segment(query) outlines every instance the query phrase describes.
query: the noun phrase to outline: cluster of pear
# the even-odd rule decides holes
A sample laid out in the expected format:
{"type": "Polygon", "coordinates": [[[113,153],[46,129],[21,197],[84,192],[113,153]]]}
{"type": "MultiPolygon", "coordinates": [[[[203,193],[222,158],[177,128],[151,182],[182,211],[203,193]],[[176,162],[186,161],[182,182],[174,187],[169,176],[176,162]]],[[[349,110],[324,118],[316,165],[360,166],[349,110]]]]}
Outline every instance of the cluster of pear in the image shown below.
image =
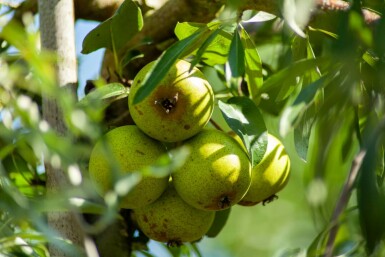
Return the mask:
{"type": "Polygon", "coordinates": [[[248,155],[240,139],[222,131],[205,127],[211,117],[214,106],[214,95],[211,87],[201,72],[196,68],[190,69],[190,63],[179,59],[159,84],[144,100],[138,103],[134,102],[135,95],[140,92],[145,77],[155,62],[148,64],[137,74],[130,89],[129,102],[129,111],[136,125],[127,125],[110,130],[95,146],[90,156],[89,167],[90,176],[100,190],[100,194],[105,194],[111,187],[114,173],[112,168],[125,173],[136,171],[154,163],[160,156],[166,154],[170,145],[187,145],[190,150],[190,155],[181,167],[171,173],[169,177],[154,177],[144,176],[137,185],[122,198],[121,207],[133,210],[137,224],[144,234],[154,240],[178,246],[184,242],[193,242],[202,238],[211,228],[218,212],[227,209],[236,204],[250,206],[271,198],[287,184],[290,168],[290,161],[281,143],[274,137],[269,134],[266,154],[258,165],[251,167],[248,155]]]}

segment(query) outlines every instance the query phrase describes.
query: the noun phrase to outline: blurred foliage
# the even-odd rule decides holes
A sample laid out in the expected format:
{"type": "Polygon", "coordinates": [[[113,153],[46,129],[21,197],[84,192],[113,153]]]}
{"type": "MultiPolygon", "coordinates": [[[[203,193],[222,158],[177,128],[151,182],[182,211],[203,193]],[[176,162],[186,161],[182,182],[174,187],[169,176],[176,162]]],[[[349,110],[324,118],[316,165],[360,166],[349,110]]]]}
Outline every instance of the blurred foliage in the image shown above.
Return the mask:
{"type": "MultiPolygon", "coordinates": [[[[247,10],[240,19],[231,7],[225,8],[215,21],[206,24],[194,23],[178,23],[174,31],[179,40],[162,54],[146,80],[146,85],[136,101],[141,100],[153,90],[177,58],[185,58],[204,72],[213,86],[217,100],[211,126],[234,131],[242,138],[254,164],[258,163],[266,148],[265,130],[282,140],[292,160],[292,176],[288,186],[279,195],[281,199],[264,207],[258,206],[251,208],[233,206],[227,225],[220,224],[217,230],[224,229],[214,238],[205,238],[198,244],[188,244],[180,248],[172,248],[150,241],[137,231],[132,231],[133,256],[247,256],[251,252],[264,256],[323,256],[331,249],[330,256],[383,256],[385,252],[385,230],[383,219],[385,212],[384,178],[385,174],[385,21],[382,19],[371,25],[366,24],[361,14],[360,2],[352,0],[352,8],[346,12],[328,12],[312,13],[309,1],[283,1],[283,18],[247,10]]],[[[32,24],[7,23],[0,32],[0,118],[0,256],[49,256],[46,243],[63,242],[46,224],[45,215],[47,211],[75,210],[85,215],[82,225],[85,231],[92,235],[100,233],[124,216],[117,208],[122,193],[114,189],[103,197],[98,196],[87,175],[87,159],[94,144],[110,127],[105,123],[106,111],[111,104],[128,96],[129,90],[121,84],[105,84],[102,80],[95,83],[96,89],[80,101],[66,90],[57,89],[53,69],[56,59],[53,54],[38,50],[38,33],[30,29],[32,24]],[[44,163],[61,168],[67,173],[71,187],[56,194],[46,195],[44,163]],[[60,107],[68,130],[65,135],[58,135],[42,117],[41,108],[43,99],[54,100],[60,107]],[[90,222],[86,215],[97,214],[97,219],[90,222]]],[[[117,14],[91,32],[84,41],[83,52],[88,53],[103,47],[111,48],[115,52],[143,26],[141,14],[132,1],[126,1],[117,14]],[[114,41],[124,28],[119,21],[130,16],[129,22],[134,24],[134,30],[118,41],[114,41]],[[98,31],[104,34],[102,38],[94,38],[98,31]]],[[[114,183],[131,186],[137,182],[139,175],[151,175],[155,169],[167,174],[177,164],[164,156],[154,166],[132,176],[118,177],[114,183]]],[[[384,14],[385,6],[381,1],[370,1],[371,9],[384,14]]],[[[119,74],[130,58],[141,58],[140,53],[116,62],[119,74]]],[[[180,152],[181,159],[186,158],[185,152],[180,152]]]]}

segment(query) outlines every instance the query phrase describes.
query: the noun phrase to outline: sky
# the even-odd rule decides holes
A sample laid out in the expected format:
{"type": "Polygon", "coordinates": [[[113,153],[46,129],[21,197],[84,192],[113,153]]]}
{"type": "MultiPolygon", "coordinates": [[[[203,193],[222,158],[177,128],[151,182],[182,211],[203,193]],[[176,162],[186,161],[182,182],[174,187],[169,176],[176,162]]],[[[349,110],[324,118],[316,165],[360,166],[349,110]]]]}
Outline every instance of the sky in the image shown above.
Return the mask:
{"type": "Polygon", "coordinates": [[[81,54],[82,47],[82,43],[86,35],[100,23],[97,22],[81,20],[76,21],[75,30],[76,31],[75,38],[75,43],[76,51],[78,58],[78,75],[79,85],[78,92],[79,98],[84,97],[84,87],[87,80],[97,79],[99,75],[100,70],[104,53],[104,49],[101,49],[86,55],[81,54]]]}

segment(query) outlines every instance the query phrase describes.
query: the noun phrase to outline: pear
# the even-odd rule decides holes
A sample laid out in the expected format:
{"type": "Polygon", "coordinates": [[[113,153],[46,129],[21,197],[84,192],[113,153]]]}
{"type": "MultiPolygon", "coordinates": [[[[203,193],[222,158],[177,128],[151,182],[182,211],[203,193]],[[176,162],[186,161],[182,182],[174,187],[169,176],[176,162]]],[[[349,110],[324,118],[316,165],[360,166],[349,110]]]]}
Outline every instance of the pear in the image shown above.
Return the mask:
{"type": "Polygon", "coordinates": [[[286,152],[282,143],[277,138],[270,134],[268,134],[268,143],[266,151],[261,161],[257,165],[252,168],[252,180],[251,185],[247,193],[240,202],[239,205],[250,206],[257,205],[260,201],[264,204],[273,200],[276,198],[276,194],[285,187],[288,182],[290,173],[290,159],[286,152]]]}
{"type": "Polygon", "coordinates": [[[237,141],[229,135],[224,132],[213,129],[205,129],[198,134],[184,143],[190,147],[191,153],[189,158],[180,169],[171,174],[176,189],[179,195],[189,204],[201,210],[220,210],[228,208],[238,203],[246,193],[251,183],[251,165],[247,154],[237,141]]]}
{"type": "Polygon", "coordinates": [[[150,70],[155,63],[155,61],[148,64],[137,73],[131,86],[129,97],[129,109],[133,120],[140,129],[149,136],[163,142],[178,142],[186,139],[198,133],[207,123],[211,117],[214,105],[213,92],[211,87],[201,71],[194,67],[189,73],[190,63],[183,60],[177,60],[160,83],[157,86],[144,100],[136,104],[133,102],[136,94],[143,84],[142,83],[150,70]]]}
{"type": "Polygon", "coordinates": [[[189,205],[181,199],[172,184],[172,182],[170,182],[169,186],[159,199],[153,203],[142,208],[134,209],[135,218],[141,231],[149,238],[160,242],[165,242],[171,246],[178,246],[185,242],[193,242],[202,238],[210,228],[214,220],[215,212],[199,210],[189,205]]]}
{"type": "MultiPolygon", "coordinates": [[[[91,180],[95,183],[101,195],[111,189],[113,181],[112,167],[115,163],[122,173],[129,173],[135,171],[139,171],[143,168],[154,163],[160,156],[167,152],[161,143],[147,136],[135,125],[127,125],[110,130],[95,146],[91,153],[89,161],[89,172],[91,180]]],[[[145,176],[122,200],[121,205],[122,208],[132,209],[142,207],[155,201],[164,191],[168,184],[169,176],[158,178],[145,176]]]]}

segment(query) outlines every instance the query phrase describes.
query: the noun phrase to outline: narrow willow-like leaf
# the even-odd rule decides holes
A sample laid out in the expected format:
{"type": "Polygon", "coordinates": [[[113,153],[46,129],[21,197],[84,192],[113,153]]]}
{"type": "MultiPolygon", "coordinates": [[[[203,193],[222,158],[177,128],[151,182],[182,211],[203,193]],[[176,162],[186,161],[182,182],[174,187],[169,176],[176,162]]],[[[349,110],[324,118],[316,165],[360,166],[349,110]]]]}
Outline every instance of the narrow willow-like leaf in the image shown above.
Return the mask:
{"type": "Polygon", "coordinates": [[[245,79],[248,85],[249,94],[255,103],[259,103],[260,93],[260,88],[262,87],[263,83],[262,66],[262,62],[258,52],[254,43],[247,32],[243,27],[241,30],[241,40],[243,45],[245,56],[245,79]]]}
{"type": "Polygon", "coordinates": [[[257,107],[251,99],[244,97],[232,97],[226,103],[219,100],[218,104],[223,116],[231,129],[241,138],[249,153],[253,167],[260,162],[266,150],[267,144],[267,139],[266,126],[262,115],[257,107]]]}
{"type": "Polygon", "coordinates": [[[228,59],[229,64],[231,72],[233,77],[239,77],[244,75],[245,69],[245,53],[242,44],[240,36],[238,32],[238,28],[235,28],[233,38],[231,43],[230,48],[228,59]]]}
{"type": "Polygon", "coordinates": [[[119,83],[112,83],[97,88],[88,94],[82,99],[80,100],[79,104],[82,105],[87,105],[90,101],[98,99],[106,99],[115,97],[126,96],[128,95],[128,89],[123,85],[119,83]]]}
{"type": "Polygon", "coordinates": [[[196,32],[190,36],[182,40],[175,43],[163,53],[153,66],[145,78],[142,87],[140,87],[135,95],[133,102],[135,104],[139,103],[147,97],[156,87],[161,81],[178,58],[179,58],[186,48],[193,44],[197,40],[198,40],[202,33],[207,30],[203,29],[196,32]]]}
{"type": "Polygon", "coordinates": [[[293,79],[296,77],[301,75],[308,70],[315,69],[320,66],[328,64],[328,60],[323,58],[319,58],[317,59],[306,59],[295,62],[290,66],[281,70],[270,77],[263,84],[261,89],[261,93],[267,92],[273,89],[280,88],[280,90],[284,90],[282,82],[289,79],[293,79]]]}
{"type": "Polygon", "coordinates": [[[215,213],[215,217],[214,221],[206,235],[207,236],[212,238],[217,236],[221,231],[225,225],[229,217],[231,210],[231,208],[229,208],[224,210],[218,211],[215,213]]]}
{"type": "MultiPolygon", "coordinates": [[[[365,139],[364,137],[364,144],[367,148],[367,151],[361,167],[360,174],[357,185],[357,199],[361,229],[366,242],[366,248],[369,254],[373,253],[376,247],[385,237],[385,223],[382,221],[385,216],[385,197],[384,193],[380,188],[378,184],[377,169],[379,155],[383,155],[380,149],[381,143],[380,145],[381,140],[384,136],[384,131],[383,128],[380,130],[372,130],[365,133],[370,135],[365,139]]],[[[372,117],[373,121],[377,118],[372,117]]]]}
{"type": "Polygon", "coordinates": [[[324,85],[325,79],[321,78],[305,88],[300,93],[292,105],[286,108],[283,113],[280,122],[280,135],[286,135],[294,127],[300,117],[305,111],[308,105],[314,98],[318,90],[324,85]]]}
{"type": "Polygon", "coordinates": [[[221,31],[221,29],[215,29],[210,35],[199,48],[194,58],[191,62],[190,71],[194,68],[197,63],[201,60],[202,56],[205,52],[208,47],[213,41],[221,31]]]}

